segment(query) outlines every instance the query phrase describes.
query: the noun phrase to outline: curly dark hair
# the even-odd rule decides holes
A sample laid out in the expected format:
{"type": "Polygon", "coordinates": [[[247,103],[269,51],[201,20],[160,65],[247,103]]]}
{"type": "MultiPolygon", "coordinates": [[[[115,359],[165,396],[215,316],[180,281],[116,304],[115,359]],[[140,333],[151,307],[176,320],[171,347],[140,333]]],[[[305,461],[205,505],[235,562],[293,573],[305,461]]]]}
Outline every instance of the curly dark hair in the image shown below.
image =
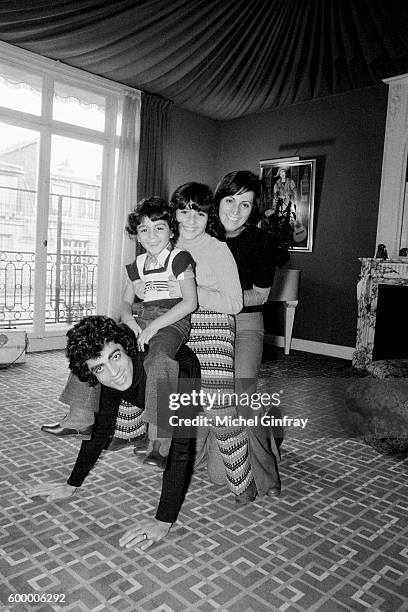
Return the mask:
{"type": "Polygon", "coordinates": [[[258,177],[252,172],[244,170],[230,172],[225,175],[218,184],[215,191],[214,201],[216,214],[219,215],[219,207],[221,199],[232,195],[241,194],[250,191],[254,192],[254,198],[251,212],[246,224],[256,225],[260,218],[260,207],[262,192],[262,186],[258,177]]]}
{"type": "Polygon", "coordinates": [[[144,218],[147,217],[152,221],[157,221],[162,220],[168,223],[172,236],[170,239],[172,245],[175,244],[179,236],[178,224],[175,216],[175,212],[162,198],[155,196],[143,199],[139,202],[131,213],[129,213],[125,230],[131,238],[137,237],[137,232],[138,228],[142,223],[144,218]]]}
{"type": "Polygon", "coordinates": [[[118,325],[113,319],[106,316],[98,315],[84,317],[67,332],[67,340],[66,355],[69,361],[69,367],[73,374],[77,376],[81,382],[87,382],[89,386],[95,386],[98,381],[94,374],[90,371],[86,363],[87,359],[95,359],[99,357],[106,343],[113,342],[121,345],[125,351],[130,356],[137,354],[137,349],[136,338],[132,331],[124,324],[118,325]]]}
{"type": "Polygon", "coordinates": [[[205,212],[208,216],[206,231],[208,234],[222,241],[225,241],[225,231],[219,219],[219,217],[214,207],[214,198],[212,190],[206,185],[198,182],[189,182],[178,187],[171,196],[170,201],[170,207],[174,210],[190,208],[199,211],[205,212]]]}

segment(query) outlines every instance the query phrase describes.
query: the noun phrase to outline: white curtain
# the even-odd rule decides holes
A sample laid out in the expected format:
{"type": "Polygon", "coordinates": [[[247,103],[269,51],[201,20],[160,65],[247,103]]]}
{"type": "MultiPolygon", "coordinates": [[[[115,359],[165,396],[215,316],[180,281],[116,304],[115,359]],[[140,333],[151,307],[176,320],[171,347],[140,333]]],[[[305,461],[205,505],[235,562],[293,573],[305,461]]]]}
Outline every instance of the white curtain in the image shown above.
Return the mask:
{"type": "Polygon", "coordinates": [[[137,183],[140,127],[140,111],[141,105],[140,96],[136,94],[126,93],[124,97],[118,164],[116,176],[115,193],[113,204],[115,208],[114,220],[112,229],[113,241],[113,256],[111,264],[111,290],[108,299],[107,315],[119,319],[119,309],[125,277],[125,265],[133,260],[135,256],[135,244],[127,236],[124,231],[128,214],[134,207],[137,201],[137,183]]]}

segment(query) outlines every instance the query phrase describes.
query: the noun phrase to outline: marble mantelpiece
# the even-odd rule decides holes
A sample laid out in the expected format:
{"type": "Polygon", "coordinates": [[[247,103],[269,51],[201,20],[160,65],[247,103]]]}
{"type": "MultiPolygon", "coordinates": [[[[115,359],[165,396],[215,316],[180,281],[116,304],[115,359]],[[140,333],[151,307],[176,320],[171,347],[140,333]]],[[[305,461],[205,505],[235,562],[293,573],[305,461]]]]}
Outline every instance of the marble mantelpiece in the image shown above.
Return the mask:
{"type": "Polygon", "coordinates": [[[373,355],[377,310],[378,294],[378,288],[380,284],[391,285],[404,285],[408,287],[408,258],[404,258],[385,260],[370,258],[360,258],[361,264],[361,269],[359,281],[357,286],[358,313],[356,347],[353,357],[353,366],[357,368],[364,368],[372,361],[373,355]]]}

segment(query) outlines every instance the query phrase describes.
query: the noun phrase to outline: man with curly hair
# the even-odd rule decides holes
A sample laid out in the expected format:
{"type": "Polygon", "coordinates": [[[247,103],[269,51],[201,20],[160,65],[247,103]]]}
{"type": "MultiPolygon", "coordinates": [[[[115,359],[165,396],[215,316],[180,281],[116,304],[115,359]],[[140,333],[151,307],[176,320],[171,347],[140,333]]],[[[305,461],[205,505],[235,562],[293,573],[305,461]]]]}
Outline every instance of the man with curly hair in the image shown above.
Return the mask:
{"type": "MultiPolygon", "coordinates": [[[[136,406],[144,408],[146,376],[143,364],[144,353],[138,352],[135,337],[128,327],[118,325],[112,318],[97,315],[84,318],[67,333],[68,341],[66,350],[70,369],[81,381],[93,386],[99,382],[101,386],[100,408],[97,414],[91,439],[82,442],[75,465],[66,483],[53,483],[38,485],[26,491],[29,496],[46,496],[47,501],[68,498],[80,487],[102,452],[109,444],[113,435],[120,402],[124,400],[136,406]]],[[[172,440],[166,468],[163,474],[161,497],[155,518],[138,521],[137,526],[128,530],[119,540],[119,544],[128,548],[138,547],[144,550],[152,544],[166,536],[172,524],[177,519],[192,473],[195,451],[195,439],[179,432],[172,440]]],[[[182,347],[177,356],[180,367],[180,376],[184,376],[192,385],[200,376],[200,369],[197,359],[192,351],[186,347],[182,347]]]]}

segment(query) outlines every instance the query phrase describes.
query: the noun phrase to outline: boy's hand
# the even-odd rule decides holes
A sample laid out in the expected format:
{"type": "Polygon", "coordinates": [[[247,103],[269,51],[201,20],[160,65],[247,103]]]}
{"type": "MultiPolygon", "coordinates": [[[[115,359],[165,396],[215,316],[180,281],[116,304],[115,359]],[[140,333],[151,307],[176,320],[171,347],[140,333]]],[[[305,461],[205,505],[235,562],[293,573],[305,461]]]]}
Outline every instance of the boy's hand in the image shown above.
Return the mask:
{"type": "Polygon", "coordinates": [[[182,293],[180,288],[180,284],[174,276],[169,276],[168,279],[168,286],[169,294],[171,298],[175,298],[182,297],[182,293]]]}
{"type": "Polygon", "coordinates": [[[136,322],[133,318],[125,321],[124,322],[134,333],[137,339],[139,337],[142,331],[142,329],[136,322]]]}
{"type": "Polygon", "coordinates": [[[140,299],[143,300],[144,298],[145,283],[143,280],[139,279],[139,280],[133,282],[133,286],[135,295],[140,299]]]}
{"type": "Polygon", "coordinates": [[[147,326],[144,330],[141,330],[137,341],[139,350],[144,351],[145,344],[149,344],[150,339],[157,333],[158,329],[154,324],[154,320],[152,323],[147,326]]]}

